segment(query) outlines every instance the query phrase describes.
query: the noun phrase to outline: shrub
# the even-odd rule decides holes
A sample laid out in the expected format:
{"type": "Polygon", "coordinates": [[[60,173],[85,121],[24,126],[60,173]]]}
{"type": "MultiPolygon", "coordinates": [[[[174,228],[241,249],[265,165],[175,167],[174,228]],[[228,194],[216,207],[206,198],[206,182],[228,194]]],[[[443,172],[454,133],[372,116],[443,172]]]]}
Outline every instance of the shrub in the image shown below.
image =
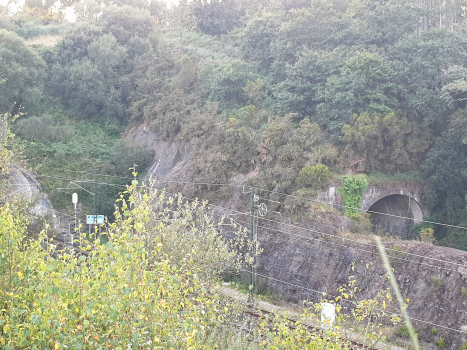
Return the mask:
{"type": "Polygon", "coordinates": [[[301,169],[298,176],[296,180],[297,185],[301,187],[311,188],[313,190],[325,190],[328,188],[333,175],[329,170],[327,166],[320,164],[314,166],[307,166],[301,169]]]}
{"type": "Polygon", "coordinates": [[[432,330],[432,335],[436,336],[438,333],[436,327],[433,327],[432,330]]]}
{"type": "Polygon", "coordinates": [[[438,338],[437,343],[437,344],[440,348],[444,348],[446,347],[444,338],[440,338],[442,337],[438,338]]]}
{"type": "Polygon", "coordinates": [[[420,232],[420,238],[422,242],[433,244],[436,240],[434,236],[434,230],[431,228],[422,228],[420,232]]]}
{"type": "Polygon", "coordinates": [[[410,334],[407,326],[403,325],[398,328],[396,332],[396,336],[400,338],[408,338],[410,334]]]}
{"type": "Polygon", "coordinates": [[[350,226],[349,228],[352,233],[359,234],[368,235],[372,233],[372,224],[370,220],[370,215],[369,213],[361,212],[363,213],[359,213],[353,214],[349,216],[350,220],[350,226]]]}
{"type": "MultiPolygon", "coordinates": [[[[401,325],[396,331],[396,336],[400,338],[409,338],[410,335],[408,327],[404,325],[401,325]]],[[[414,328],[414,331],[416,335],[417,337],[419,332],[418,329],[414,328]]]]}

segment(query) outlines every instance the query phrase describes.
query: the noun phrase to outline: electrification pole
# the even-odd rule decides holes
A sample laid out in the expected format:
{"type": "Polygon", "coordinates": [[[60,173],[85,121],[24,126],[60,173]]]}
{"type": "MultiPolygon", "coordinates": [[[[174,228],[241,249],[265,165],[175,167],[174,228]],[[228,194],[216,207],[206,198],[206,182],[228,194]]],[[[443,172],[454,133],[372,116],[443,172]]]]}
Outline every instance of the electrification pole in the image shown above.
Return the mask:
{"type": "MultiPolygon", "coordinates": [[[[249,240],[248,244],[251,256],[253,259],[253,248],[254,250],[253,241],[253,205],[254,197],[253,188],[250,188],[249,197],[249,213],[250,213],[248,233],[248,240],[249,240]]],[[[253,267],[254,262],[251,262],[249,266],[249,293],[248,302],[251,303],[253,302],[253,267]]]]}

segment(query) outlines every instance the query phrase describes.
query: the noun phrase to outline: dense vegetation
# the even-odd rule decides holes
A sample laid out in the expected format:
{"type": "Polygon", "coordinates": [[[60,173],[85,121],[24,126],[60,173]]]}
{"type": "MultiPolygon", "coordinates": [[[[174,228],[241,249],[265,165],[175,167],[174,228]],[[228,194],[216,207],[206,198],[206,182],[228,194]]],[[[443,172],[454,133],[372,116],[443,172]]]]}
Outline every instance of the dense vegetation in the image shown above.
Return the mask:
{"type": "MultiPolygon", "coordinates": [[[[181,195],[172,196],[151,186],[141,186],[137,180],[132,180],[130,185],[119,196],[120,207],[115,213],[115,221],[107,227],[105,244],[98,240],[90,241],[83,232],[77,243],[79,253],[57,246],[44,230],[38,238],[31,237],[27,229],[28,215],[23,197],[3,195],[0,213],[0,347],[6,350],[27,348],[74,349],[220,349],[347,349],[348,335],[338,327],[323,334],[308,331],[305,321],[318,320],[314,312],[319,312],[322,305],[309,303],[292,329],[286,315],[273,315],[255,320],[248,317],[244,303],[221,292],[217,285],[220,272],[242,270],[253,263],[248,248],[252,245],[246,238],[246,229],[232,230],[230,240],[220,235],[218,226],[226,225],[207,214],[205,202],[185,201],[181,195]]],[[[350,323],[352,336],[358,335],[370,345],[383,340],[400,318],[390,311],[384,311],[393,299],[389,290],[379,291],[373,299],[361,299],[353,293],[358,289],[355,280],[350,279],[348,284],[338,290],[338,296],[333,301],[339,314],[338,325],[350,323]]],[[[7,181],[2,190],[7,192],[9,168],[17,156],[11,147],[14,137],[9,131],[7,116],[2,116],[1,159],[0,178],[7,181]]]]}
{"type": "MultiPolygon", "coordinates": [[[[431,220],[459,225],[467,223],[467,123],[465,97],[467,86],[465,12],[459,1],[435,1],[423,7],[411,0],[306,0],[283,1],[259,0],[248,4],[241,0],[183,2],[168,9],[163,2],[82,0],[75,5],[77,23],[60,27],[60,16],[51,16],[49,3],[28,2],[22,12],[11,16],[6,8],[1,9],[0,51],[1,79],[0,111],[29,114],[18,121],[18,132],[25,141],[26,156],[41,160],[43,174],[51,176],[66,171],[98,169],[104,175],[125,176],[129,163],[112,154],[143,154],[142,147],[120,153],[122,144],[116,143],[120,132],[128,126],[145,123],[164,140],[192,143],[196,160],[189,171],[193,180],[222,184],[238,173],[255,173],[249,182],[260,188],[289,193],[306,191],[310,195],[318,190],[309,168],[321,164],[338,176],[358,160],[365,159],[365,172],[392,179],[416,178],[429,185],[430,191],[424,200],[430,208],[431,220]],[[61,30],[62,39],[56,47],[29,47],[17,34],[27,39],[33,27],[51,33],[61,30]],[[36,130],[42,125],[53,125],[52,131],[38,134],[24,129],[36,130]],[[79,129],[76,138],[56,136],[79,129]],[[87,147],[74,147],[78,142],[87,147]]],[[[436,238],[457,237],[455,232],[435,226],[436,238]]],[[[150,162],[151,153],[132,160],[143,168],[150,162]]],[[[318,182],[327,177],[316,173],[318,182]]]]}

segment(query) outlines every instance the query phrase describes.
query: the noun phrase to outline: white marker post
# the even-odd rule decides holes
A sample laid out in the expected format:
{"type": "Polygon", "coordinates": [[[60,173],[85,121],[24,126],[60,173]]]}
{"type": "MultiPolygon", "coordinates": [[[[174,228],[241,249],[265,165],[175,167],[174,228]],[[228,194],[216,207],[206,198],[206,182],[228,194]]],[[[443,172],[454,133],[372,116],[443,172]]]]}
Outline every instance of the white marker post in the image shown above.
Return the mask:
{"type": "MultiPolygon", "coordinates": [[[[73,193],[72,196],[72,202],[74,205],[74,214],[75,230],[76,232],[76,228],[78,228],[77,216],[77,212],[78,194],[77,193],[73,193]]],[[[74,237],[74,232],[73,235],[74,237]]]]}
{"type": "Polygon", "coordinates": [[[321,318],[322,329],[327,330],[331,329],[333,326],[335,322],[336,316],[336,309],[335,304],[326,303],[322,303],[322,307],[321,318]]]}

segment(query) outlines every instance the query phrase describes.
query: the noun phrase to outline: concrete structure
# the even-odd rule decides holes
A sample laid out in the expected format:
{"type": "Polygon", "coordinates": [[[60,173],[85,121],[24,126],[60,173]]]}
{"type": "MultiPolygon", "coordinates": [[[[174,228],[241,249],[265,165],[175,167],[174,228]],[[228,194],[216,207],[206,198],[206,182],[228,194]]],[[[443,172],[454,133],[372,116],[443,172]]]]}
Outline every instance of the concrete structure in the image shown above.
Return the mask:
{"type": "MultiPolygon", "coordinates": [[[[399,183],[391,184],[383,183],[368,186],[363,195],[360,209],[366,211],[370,214],[370,218],[376,230],[381,230],[395,236],[403,238],[410,238],[410,227],[415,223],[420,222],[428,213],[421,203],[421,196],[422,190],[421,186],[413,183],[399,183]]],[[[319,200],[328,204],[339,210],[343,210],[343,203],[336,187],[330,187],[328,191],[318,193],[319,200]]]]}

